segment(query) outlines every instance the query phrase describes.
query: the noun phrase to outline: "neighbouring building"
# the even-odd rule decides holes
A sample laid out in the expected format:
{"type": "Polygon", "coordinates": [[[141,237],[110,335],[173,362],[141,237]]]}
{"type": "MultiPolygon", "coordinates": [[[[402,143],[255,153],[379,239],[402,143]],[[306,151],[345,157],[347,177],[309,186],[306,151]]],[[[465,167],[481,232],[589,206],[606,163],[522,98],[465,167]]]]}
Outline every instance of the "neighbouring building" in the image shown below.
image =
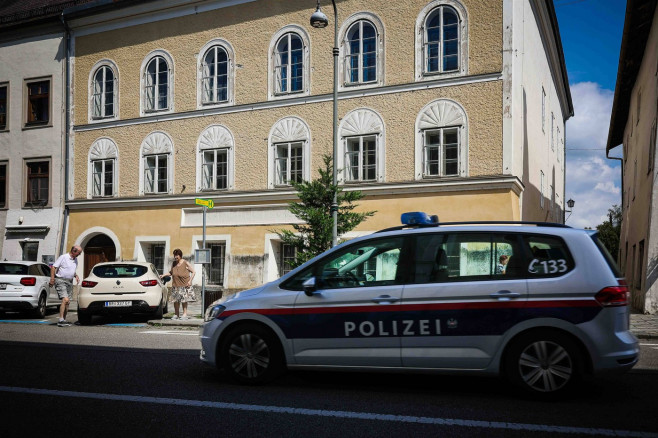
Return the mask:
{"type": "MultiPolygon", "coordinates": [[[[317,5],[314,0],[226,0],[204,1],[163,0],[111,7],[105,1],[66,10],[63,17],[72,31],[71,152],[75,164],[70,168],[68,245],[79,243],[86,249],[82,269],[86,273],[97,260],[149,260],[165,271],[175,247],[190,257],[202,244],[202,212],[194,198],[212,199],[215,207],[208,211],[206,237],[213,259],[206,272],[207,285],[235,291],[277,278],[283,273],[290,250],[282,246],[274,231],[296,223],[286,204],[296,198],[289,181],[315,178],[324,154],[332,154],[333,20],[331,1],[319,2],[331,21],[326,29],[314,29],[308,22],[317,5]]],[[[519,220],[564,222],[564,123],[574,112],[553,2],[541,0],[411,0],[396,3],[377,0],[341,0],[337,2],[339,35],[338,152],[336,159],[343,187],[365,193],[359,208],[378,212],[345,238],[398,224],[401,212],[424,210],[444,220],[519,220]]]]}
{"type": "Polygon", "coordinates": [[[66,46],[65,29],[60,19],[62,9],[80,4],[85,1],[26,0],[2,2],[0,6],[0,234],[1,256],[3,260],[34,260],[52,262],[64,245],[62,230],[66,228],[64,209],[65,127],[65,96],[66,46]]]}
{"type": "Polygon", "coordinates": [[[656,151],[658,104],[658,11],[655,0],[628,0],[620,56],[616,86],[607,144],[607,152],[623,143],[623,157],[621,161],[622,183],[622,221],[618,261],[629,285],[633,307],[641,311],[652,314],[658,312],[658,214],[654,208],[658,208],[658,187],[656,151]]]}

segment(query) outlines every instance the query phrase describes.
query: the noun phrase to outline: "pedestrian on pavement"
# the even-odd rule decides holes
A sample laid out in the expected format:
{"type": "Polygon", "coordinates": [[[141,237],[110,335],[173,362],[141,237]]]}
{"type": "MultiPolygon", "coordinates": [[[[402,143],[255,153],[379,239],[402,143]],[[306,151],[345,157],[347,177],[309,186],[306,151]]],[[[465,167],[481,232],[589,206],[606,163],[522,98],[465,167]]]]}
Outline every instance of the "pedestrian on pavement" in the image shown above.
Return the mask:
{"type": "Polygon", "coordinates": [[[74,245],[71,249],[69,253],[60,256],[51,267],[50,281],[49,283],[52,288],[54,286],[61,301],[58,327],[64,327],[72,325],[66,319],[70,302],[73,296],[73,279],[78,285],[79,279],[77,272],[78,262],[77,258],[83,250],[80,245],[74,245]]]}
{"type": "Polygon", "coordinates": [[[188,303],[196,301],[195,291],[192,287],[192,281],[195,275],[194,268],[187,260],[183,259],[183,252],[178,248],[173,251],[174,260],[170,271],[161,275],[160,277],[171,276],[172,280],[172,292],[170,301],[173,301],[175,314],[171,319],[188,319],[187,311],[188,303]],[[182,303],[183,315],[179,315],[181,303],[182,303]]]}

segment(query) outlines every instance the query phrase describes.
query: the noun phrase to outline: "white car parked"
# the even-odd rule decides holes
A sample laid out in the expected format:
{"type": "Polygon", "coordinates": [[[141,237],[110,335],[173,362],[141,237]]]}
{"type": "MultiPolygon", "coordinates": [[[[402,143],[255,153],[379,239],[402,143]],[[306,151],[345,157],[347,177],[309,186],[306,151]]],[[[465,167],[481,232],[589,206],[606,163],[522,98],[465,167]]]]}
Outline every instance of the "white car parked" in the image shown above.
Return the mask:
{"type": "Polygon", "coordinates": [[[83,280],[78,297],[78,320],[81,325],[89,325],[93,314],[117,314],[138,313],[151,314],[156,319],[161,319],[164,313],[168,313],[168,303],[169,293],[164,281],[160,278],[157,270],[153,264],[141,262],[110,262],[96,264],[87,278],[83,280]]]}
{"type": "Polygon", "coordinates": [[[45,318],[47,306],[60,306],[60,301],[54,288],[49,287],[50,273],[50,267],[46,264],[34,261],[2,261],[0,265],[0,310],[17,310],[25,312],[36,318],[45,318]]]}

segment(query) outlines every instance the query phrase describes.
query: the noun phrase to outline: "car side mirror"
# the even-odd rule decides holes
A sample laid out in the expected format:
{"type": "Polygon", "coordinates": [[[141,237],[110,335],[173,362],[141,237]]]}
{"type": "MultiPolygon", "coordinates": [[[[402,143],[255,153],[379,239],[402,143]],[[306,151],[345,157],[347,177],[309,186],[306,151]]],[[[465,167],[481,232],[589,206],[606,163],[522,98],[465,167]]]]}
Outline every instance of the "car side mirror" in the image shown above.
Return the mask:
{"type": "Polygon", "coordinates": [[[303,287],[304,293],[309,297],[313,295],[316,290],[316,277],[312,277],[303,282],[303,287]]]}
{"type": "Polygon", "coordinates": [[[165,277],[161,277],[163,278],[161,279],[164,284],[165,282],[165,284],[171,280],[171,276],[163,276],[165,277]]]}

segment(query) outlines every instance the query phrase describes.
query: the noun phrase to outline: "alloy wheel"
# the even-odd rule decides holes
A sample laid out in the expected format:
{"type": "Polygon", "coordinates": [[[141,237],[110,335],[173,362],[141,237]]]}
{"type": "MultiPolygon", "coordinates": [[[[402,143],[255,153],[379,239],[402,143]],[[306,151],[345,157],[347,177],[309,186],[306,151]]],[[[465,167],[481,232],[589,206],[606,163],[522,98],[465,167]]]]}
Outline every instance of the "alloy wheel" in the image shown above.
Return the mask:
{"type": "Polygon", "coordinates": [[[229,357],[230,365],[236,374],[249,379],[255,379],[262,375],[269,367],[271,355],[270,350],[265,340],[257,335],[249,333],[244,333],[234,338],[229,347],[229,357]]]}
{"type": "Polygon", "coordinates": [[[571,379],[574,373],[574,364],[567,350],[559,344],[549,341],[537,341],[528,345],[522,352],[519,358],[519,372],[525,384],[534,390],[541,392],[552,392],[557,391],[564,387],[571,379]]]}

